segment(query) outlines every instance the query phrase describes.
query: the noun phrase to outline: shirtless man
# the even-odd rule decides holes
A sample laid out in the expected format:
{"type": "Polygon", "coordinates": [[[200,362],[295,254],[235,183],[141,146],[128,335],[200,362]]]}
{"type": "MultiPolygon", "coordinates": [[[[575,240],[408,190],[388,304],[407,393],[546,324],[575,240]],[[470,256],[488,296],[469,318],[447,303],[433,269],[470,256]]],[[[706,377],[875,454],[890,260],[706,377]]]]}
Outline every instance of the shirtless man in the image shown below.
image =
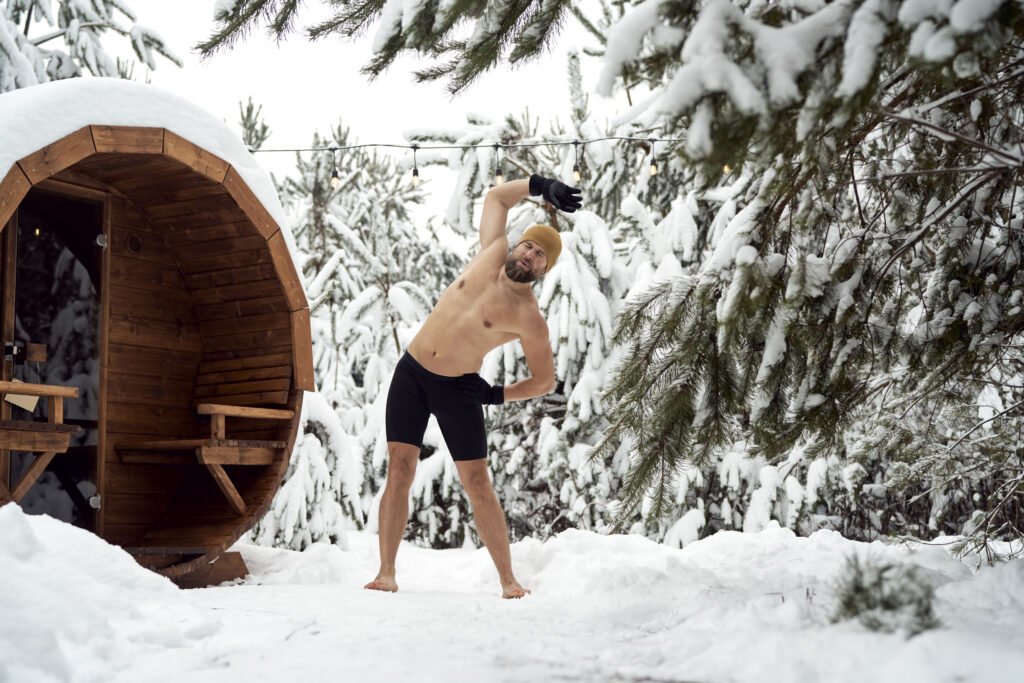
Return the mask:
{"type": "Polygon", "coordinates": [[[529,593],[514,577],[505,517],[490,480],[486,456],[486,435],[482,405],[534,398],[552,392],[556,383],[547,326],[530,285],[553,266],[562,247],[556,230],[543,224],[530,227],[511,251],[505,234],[508,211],[528,195],[541,195],[557,209],[570,213],[580,207],[579,189],[534,174],[530,179],[515,180],[492,188],[485,198],[480,227],[481,248],[456,281],[446,289],[396,367],[387,399],[386,426],[389,454],[387,478],[379,509],[380,568],[377,577],[364,588],[394,592],[398,589],[395,577],[396,554],[408,519],[408,498],[430,412],[436,417],[471,504],[477,530],[497,568],[504,598],[520,598],[529,593]],[[491,386],[477,374],[488,351],[519,338],[532,376],[508,386],[491,386]]]}

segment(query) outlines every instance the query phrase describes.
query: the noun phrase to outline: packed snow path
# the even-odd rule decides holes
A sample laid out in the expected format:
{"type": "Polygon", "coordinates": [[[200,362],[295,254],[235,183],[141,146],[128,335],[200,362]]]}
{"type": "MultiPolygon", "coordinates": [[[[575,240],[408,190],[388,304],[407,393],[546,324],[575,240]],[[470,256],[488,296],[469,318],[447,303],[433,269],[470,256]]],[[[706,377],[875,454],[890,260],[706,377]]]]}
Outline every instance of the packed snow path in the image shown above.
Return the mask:
{"type": "Polygon", "coordinates": [[[323,544],[302,553],[240,545],[252,574],[243,584],[184,591],[135,565],[128,555],[87,533],[45,517],[29,517],[10,504],[0,509],[0,681],[15,683],[61,680],[80,681],[258,681],[311,680],[455,682],[528,681],[921,681],[1015,681],[1024,667],[1024,560],[977,569],[950,557],[944,547],[905,547],[855,543],[827,531],[804,539],[776,526],[757,534],[721,533],[678,551],[636,536],[604,536],[570,530],[545,543],[529,540],[512,545],[518,577],[535,592],[522,601],[501,601],[496,575],[485,550],[434,551],[403,545],[399,555],[399,594],[362,590],[376,570],[376,537],[352,533],[349,551],[323,544]],[[913,638],[869,632],[855,623],[830,624],[833,579],[851,553],[916,564],[937,588],[936,609],[944,626],[913,638]]]}

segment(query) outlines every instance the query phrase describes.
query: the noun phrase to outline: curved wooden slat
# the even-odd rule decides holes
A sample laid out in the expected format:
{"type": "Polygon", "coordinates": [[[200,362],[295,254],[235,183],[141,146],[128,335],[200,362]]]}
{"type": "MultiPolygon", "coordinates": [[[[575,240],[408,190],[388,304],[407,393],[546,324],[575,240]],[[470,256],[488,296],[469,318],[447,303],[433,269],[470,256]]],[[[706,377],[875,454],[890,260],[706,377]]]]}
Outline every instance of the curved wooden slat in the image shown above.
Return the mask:
{"type": "Polygon", "coordinates": [[[310,313],[308,307],[292,312],[292,341],[294,365],[294,379],[296,388],[307,391],[316,391],[313,366],[311,332],[310,313]]]}
{"type": "Polygon", "coordinates": [[[282,286],[291,311],[296,311],[308,308],[308,304],[302,284],[282,234],[279,230],[267,241],[276,273],[282,286]]]}
{"type": "Polygon", "coordinates": [[[21,159],[18,163],[30,181],[34,184],[70,167],[82,160],[96,153],[91,128],[87,126],[21,159]]]}
{"type": "Polygon", "coordinates": [[[91,126],[96,152],[105,153],[162,154],[164,145],[164,128],[129,127],[119,126],[95,126],[91,126]]]}
{"type": "Polygon", "coordinates": [[[189,141],[168,130],[165,130],[163,154],[182,163],[203,175],[218,183],[222,183],[230,167],[228,163],[211,153],[189,141]]]}
{"type": "Polygon", "coordinates": [[[268,239],[279,231],[279,227],[266,209],[234,168],[229,169],[223,181],[224,186],[264,239],[268,239]]]}
{"type": "Polygon", "coordinates": [[[11,217],[30,188],[32,184],[19,165],[14,164],[0,183],[0,232],[2,232],[11,217]]]}

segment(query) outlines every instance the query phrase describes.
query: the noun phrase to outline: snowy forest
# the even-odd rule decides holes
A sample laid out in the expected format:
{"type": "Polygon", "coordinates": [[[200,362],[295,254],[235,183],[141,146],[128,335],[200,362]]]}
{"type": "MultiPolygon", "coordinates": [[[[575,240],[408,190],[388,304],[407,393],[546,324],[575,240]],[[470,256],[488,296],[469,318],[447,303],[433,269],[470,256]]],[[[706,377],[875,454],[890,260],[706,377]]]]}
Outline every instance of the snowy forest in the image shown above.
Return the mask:
{"type": "MultiPolygon", "coordinates": [[[[383,408],[393,367],[440,295],[474,254],[479,206],[501,167],[505,181],[539,173],[583,188],[583,209],[570,216],[532,198],[509,214],[509,243],[533,222],[551,223],[563,235],[563,257],[534,289],[550,330],[558,384],[548,397],[487,408],[490,470],[514,540],[549,537],[566,529],[636,533],[677,548],[723,529],[761,531],[773,520],[803,536],[827,527],[851,539],[963,535],[965,547],[1024,537],[1024,353],[1024,278],[1019,267],[1024,247],[1024,4],[1018,0],[737,0],[611,2],[422,0],[328,3],[336,14],[323,24],[302,25],[294,2],[218,0],[204,52],[216,56],[257,29],[298,40],[341,40],[370,32],[375,50],[367,76],[389,69],[401,55],[417,57],[418,79],[443,81],[455,97],[497,64],[542,59],[568,21],[584,27],[593,45],[572,56],[565,80],[564,124],[543,128],[523,110],[494,121],[473,117],[450,128],[401,130],[421,166],[444,166],[458,178],[446,212],[423,222],[412,217],[431,187],[413,183],[411,154],[345,147],[361,141],[359,132],[329,113],[292,170],[274,179],[289,219],[311,312],[317,392],[305,397],[303,423],[283,486],[251,537],[259,543],[300,550],[324,542],[346,545],[346,530],[376,530],[375,509],[388,467],[383,408]],[[631,105],[610,121],[592,115],[591,98],[624,94],[631,105]],[[597,64],[597,81],[584,79],[582,63],[597,64]]],[[[135,66],[175,69],[176,55],[119,0],[0,0],[0,93],[50,80],[83,76],[136,77],[135,66]],[[112,58],[105,45],[128,44],[137,61],[112,58]]],[[[435,549],[480,544],[451,458],[433,420],[416,474],[407,539],[435,549]]],[[[490,383],[507,384],[530,374],[518,343],[489,354],[480,373],[490,383]]],[[[275,130],[253,101],[240,104],[239,130],[257,156],[275,130]]]]}

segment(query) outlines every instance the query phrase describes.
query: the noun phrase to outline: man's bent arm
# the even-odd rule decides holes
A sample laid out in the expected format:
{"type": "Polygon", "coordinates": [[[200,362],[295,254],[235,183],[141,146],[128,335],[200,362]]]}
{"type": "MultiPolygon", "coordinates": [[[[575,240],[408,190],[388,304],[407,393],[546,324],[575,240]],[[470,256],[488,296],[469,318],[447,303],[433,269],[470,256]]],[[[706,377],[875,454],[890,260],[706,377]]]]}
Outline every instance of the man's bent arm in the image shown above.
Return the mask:
{"type": "Polygon", "coordinates": [[[548,335],[548,328],[545,321],[537,310],[531,317],[520,338],[526,360],[532,376],[504,388],[504,401],[523,400],[540,396],[550,393],[555,389],[556,385],[553,357],[548,335]]]}
{"type": "Polygon", "coordinates": [[[515,204],[529,196],[529,179],[520,179],[501,184],[490,189],[485,198],[480,225],[480,233],[481,249],[485,249],[497,239],[506,239],[507,220],[508,212],[515,204]]]}

